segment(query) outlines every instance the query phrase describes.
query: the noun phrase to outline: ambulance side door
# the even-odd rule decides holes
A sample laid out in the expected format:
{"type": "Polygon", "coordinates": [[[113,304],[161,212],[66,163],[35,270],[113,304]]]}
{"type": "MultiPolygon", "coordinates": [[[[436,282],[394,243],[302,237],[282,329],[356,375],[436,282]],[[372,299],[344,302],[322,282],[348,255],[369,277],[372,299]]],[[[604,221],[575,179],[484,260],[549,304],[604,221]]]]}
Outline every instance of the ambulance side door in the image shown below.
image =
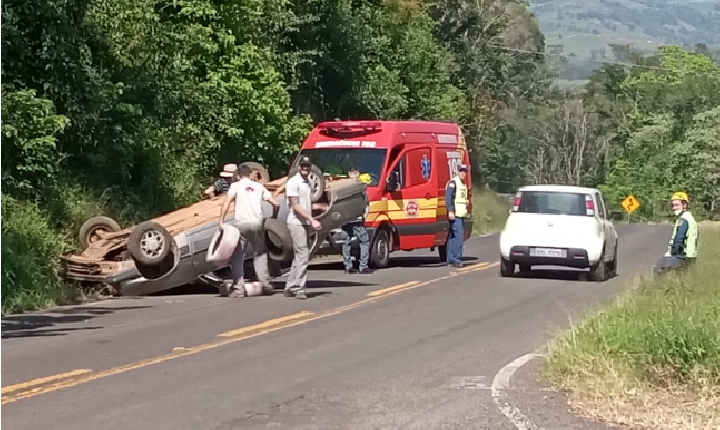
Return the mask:
{"type": "Polygon", "coordinates": [[[430,145],[418,145],[405,150],[399,157],[394,165],[390,167],[388,185],[388,213],[398,232],[399,240],[399,248],[406,250],[432,247],[435,243],[437,214],[438,190],[433,175],[437,162],[434,151],[430,145]]]}

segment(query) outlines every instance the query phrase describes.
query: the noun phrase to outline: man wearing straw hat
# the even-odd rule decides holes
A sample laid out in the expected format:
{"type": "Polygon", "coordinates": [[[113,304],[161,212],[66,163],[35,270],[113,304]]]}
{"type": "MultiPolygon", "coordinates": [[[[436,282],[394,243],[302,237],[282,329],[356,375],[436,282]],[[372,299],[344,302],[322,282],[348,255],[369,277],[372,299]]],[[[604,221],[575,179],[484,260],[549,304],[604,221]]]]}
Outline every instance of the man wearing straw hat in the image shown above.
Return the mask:
{"type": "Polygon", "coordinates": [[[221,171],[219,175],[220,177],[213,185],[204,190],[204,196],[208,198],[212,198],[218,195],[227,193],[230,187],[231,183],[235,182],[235,173],[237,169],[237,165],[234,163],[230,163],[223,166],[223,171],[221,171]]]}

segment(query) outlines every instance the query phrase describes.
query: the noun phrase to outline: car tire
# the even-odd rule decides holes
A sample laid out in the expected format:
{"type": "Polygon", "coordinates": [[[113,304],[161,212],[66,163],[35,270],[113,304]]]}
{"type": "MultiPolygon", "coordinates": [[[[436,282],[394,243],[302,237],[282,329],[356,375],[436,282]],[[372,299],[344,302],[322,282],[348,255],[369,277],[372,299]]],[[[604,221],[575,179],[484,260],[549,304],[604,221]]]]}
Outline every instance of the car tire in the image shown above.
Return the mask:
{"type": "Polygon", "coordinates": [[[515,268],[515,264],[513,261],[504,259],[505,258],[501,258],[500,263],[500,271],[501,277],[510,277],[514,276],[515,268]]]}
{"type": "Polygon", "coordinates": [[[134,262],[137,270],[143,277],[149,280],[154,280],[162,277],[172,270],[174,266],[174,256],[172,252],[163,260],[156,264],[144,264],[136,260],[134,262]]]}
{"type": "Polygon", "coordinates": [[[163,264],[167,260],[174,261],[172,250],[174,240],[168,231],[161,225],[152,221],[146,221],[133,228],[130,234],[127,244],[128,251],[135,262],[143,266],[158,266],[158,270],[168,264],[163,264]]]}
{"type": "Polygon", "coordinates": [[[607,275],[606,268],[607,270],[607,263],[604,261],[605,255],[604,249],[598,261],[598,263],[590,267],[589,280],[595,282],[602,282],[606,279],[607,275]]]}
{"type": "Polygon", "coordinates": [[[608,267],[608,272],[610,277],[614,277],[617,276],[617,245],[616,243],[613,259],[609,264],[608,267]]]}
{"type": "Polygon", "coordinates": [[[264,221],[264,237],[265,243],[270,259],[280,262],[284,262],[292,260],[294,253],[292,237],[286,224],[274,218],[266,218],[264,221]]]}
{"type": "MultiPolygon", "coordinates": [[[[315,165],[312,165],[310,170],[309,179],[311,183],[312,191],[311,199],[313,203],[319,202],[322,198],[325,192],[326,182],[321,169],[315,165]]],[[[288,174],[288,178],[295,176],[299,172],[299,167],[297,166],[292,168],[288,174]]]]}
{"type": "Polygon", "coordinates": [[[391,240],[389,231],[387,228],[383,228],[378,230],[373,240],[370,252],[370,266],[374,269],[380,269],[385,268],[389,265],[391,245],[391,240]]]}
{"type": "Polygon", "coordinates": [[[99,239],[96,232],[101,231],[108,233],[116,232],[121,230],[121,228],[117,222],[110,218],[102,216],[98,216],[89,219],[82,224],[79,231],[79,240],[82,248],[85,249],[93,242],[99,239]]]}
{"type": "Polygon", "coordinates": [[[269,183],[270,179],[269,171],[260,163],[251,161],[247,161],[240,164],[240,165],[244,165],[248,166],[251,170],[253,174],[259,175],[259,178],[254,180],[262,184],[269,183]]]}
{"type": "Polygon", "coordinates": [[[447,246],[445,245],[438,247],[438,256],[441,263],[446,262],[447,260],[447,246]]]}

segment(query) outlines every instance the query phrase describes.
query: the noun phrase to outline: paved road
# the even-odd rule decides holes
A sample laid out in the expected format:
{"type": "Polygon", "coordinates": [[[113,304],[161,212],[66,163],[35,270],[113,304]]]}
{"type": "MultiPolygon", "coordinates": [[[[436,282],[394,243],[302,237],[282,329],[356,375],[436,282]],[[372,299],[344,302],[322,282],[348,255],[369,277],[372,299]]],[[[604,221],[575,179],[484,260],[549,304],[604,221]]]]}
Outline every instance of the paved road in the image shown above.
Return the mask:
{"type": "Polygon", "coordinates": [[[499,278],[497,237],[474,238],[467,243],[468,266],[460,271],[440,266],[430,252],[398,253],[393,267],[372,275],[343,276],[339,264],[316,265],[310,273],[312,295],[305,301],[276,296],[239,299],[219,298],[214,293],[165,295],[109,300],[85,306],[61,308],[53,312],[2,319],[2,420],[8,429],[220,429],[253,428],[515,428],[515,422],[550,428],[601,428],[596,424],[574,417],[565,410],[563,396],[548,390],[535,376],[540,362],[525,355],[539,350],[557,327],[589,307],[598,305],[622,289],[633,276],[646,270],[663,252],[669,226],[619,226],[619,276],[603,283],[584,282],[577,271],[542,271],[525,278],[499,278]]]}

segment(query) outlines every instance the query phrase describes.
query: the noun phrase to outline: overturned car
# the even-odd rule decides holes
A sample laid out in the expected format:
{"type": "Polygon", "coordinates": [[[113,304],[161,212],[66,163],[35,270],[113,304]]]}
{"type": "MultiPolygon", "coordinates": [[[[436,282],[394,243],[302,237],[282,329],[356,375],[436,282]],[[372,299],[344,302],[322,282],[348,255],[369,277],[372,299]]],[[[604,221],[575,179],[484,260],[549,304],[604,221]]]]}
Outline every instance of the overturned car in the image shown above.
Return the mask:
{"type": "MultiPolygon", "coordinates": [[[[80,230],[80,242],[84,249],[80,253],[70,252],[62,256],[62,275],[71,280],[101,283],[108,286],[115,295],[144,295],[162,291],[198,281],[212,284],[221,282],[223,269],[206,260],[207,251],[218,228],[219,211],[225,196],[221,195],[174,211],[124,230],[112,219],[105,217],[94,217],[85,222],[80,230]]],[[[310,254],[315,254],[331,232],[362,215],[367,204],[366,185],[351,179],[327,177],[314,165],[310,177],[313,188],[313,215],[321,224],[321,229],[313,233],[310,254]]],[[[257,174],[257,178],[279,199],[280,207],[278,218],[272,218],[272,206],[265,201],[262,207],[265,218],[265,236],[270,262],[271,277],[279,276],[283,267],[287,267],[293,258],[293,249],[290,234],[285,222],[289,210],[287,200],[284,196],[284,185],[287,178],[267,182],[267,171],[256,163],[248,163],[257,174]]],[[[245,252],[245,260],[252,259],[252,250],[249,245],[245,252]]],[[[224,220],[229,223],[233,218],[233,210],[224,220]]]]}

